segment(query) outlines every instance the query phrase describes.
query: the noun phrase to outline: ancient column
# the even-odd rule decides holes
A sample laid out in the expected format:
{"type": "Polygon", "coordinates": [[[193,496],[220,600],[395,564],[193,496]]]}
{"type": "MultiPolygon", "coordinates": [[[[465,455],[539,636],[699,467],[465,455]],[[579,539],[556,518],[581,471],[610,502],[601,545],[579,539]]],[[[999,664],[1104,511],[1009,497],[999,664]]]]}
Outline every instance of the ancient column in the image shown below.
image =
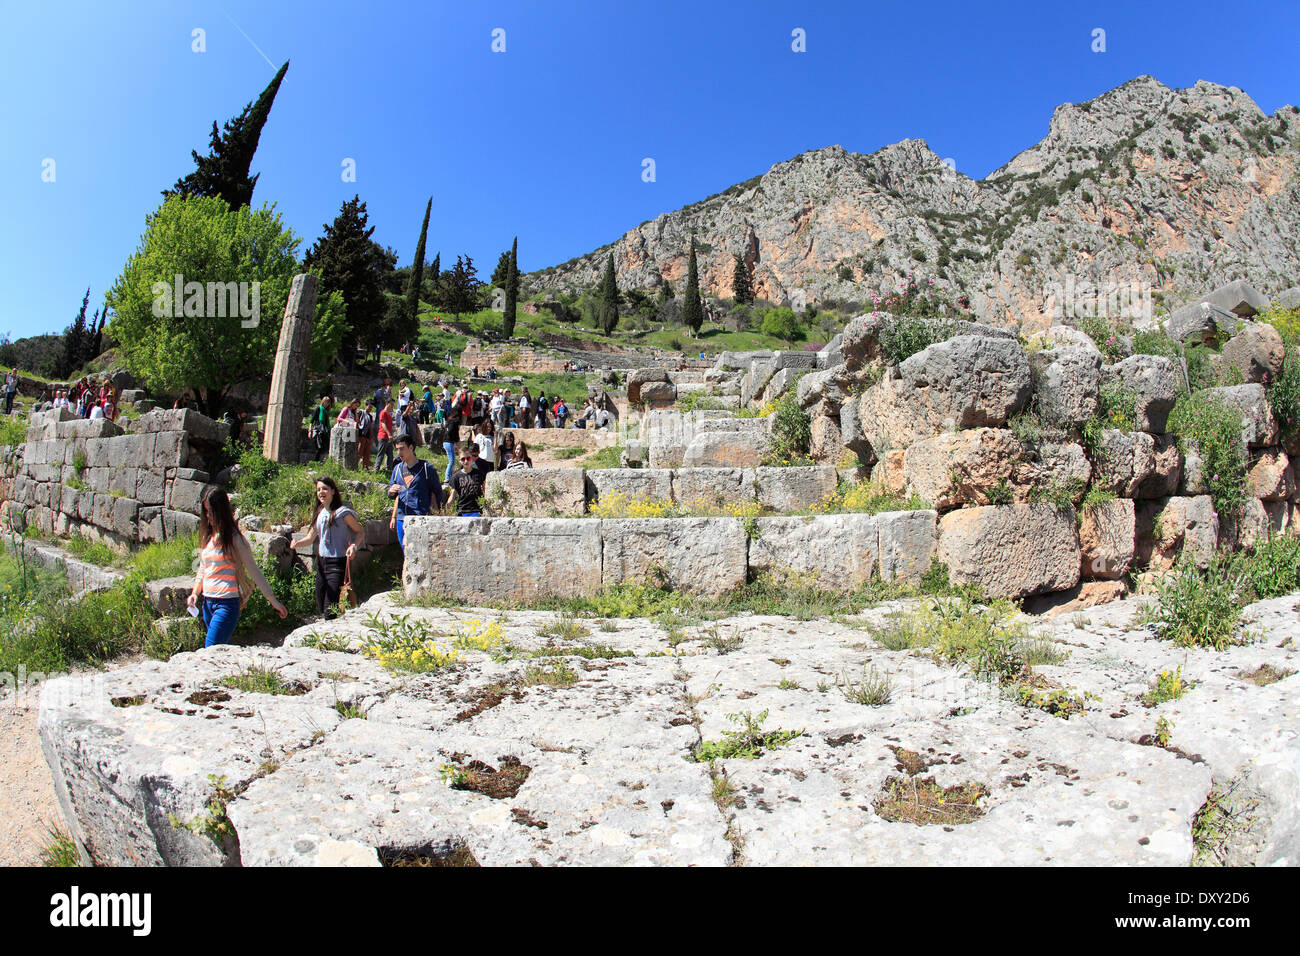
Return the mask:
{"type": "Polygon", "coordinates": [[[298,464],[299,442],[303,416],[302,400],[304,392],[308,353],[319,281],[313,274],[305,273],[294,276],[285,309],[275,361],[264,431],[263,454],[267,459],[290,464],[298,464]]]}

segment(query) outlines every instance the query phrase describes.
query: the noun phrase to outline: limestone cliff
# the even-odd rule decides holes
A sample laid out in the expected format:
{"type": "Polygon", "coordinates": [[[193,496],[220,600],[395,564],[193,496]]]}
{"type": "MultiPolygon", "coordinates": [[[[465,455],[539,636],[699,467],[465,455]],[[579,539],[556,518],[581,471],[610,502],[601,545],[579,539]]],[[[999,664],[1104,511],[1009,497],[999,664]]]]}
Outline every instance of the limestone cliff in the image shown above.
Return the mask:
{"type": "Polygon", "coordinates": [[[868,301],[913,269],[970,298],[970,309],[986,321],[1033,328],[1048,324],[1066,286],[1138,285],[1152,291],[1157,315],[1232,279],[1245,279],[1269,295],[1295,283],[1300,275],[1300,109],[1287,105],[1269,117],[1242,90],[1201,81],[1190,89],[1172,90],[1144,75],[1083,104],[1064,104],[1054,111],[1047,136],[980,181],[949,168],[922,140],[907,139],[866,156],[832,146],[801,154],[723,192],[639,225],[608,246],[526,277],[528,292],[580,291],[597,283],[606,255],[612,250],[620,287],[657,288],[666,278],[681,292],[691,232],[696,233],[702,289],[716,296],[730,296],[734,253],[743,253],[754,269],[756,294],[777,302],[801,289],[808,302],[868,301]]]}

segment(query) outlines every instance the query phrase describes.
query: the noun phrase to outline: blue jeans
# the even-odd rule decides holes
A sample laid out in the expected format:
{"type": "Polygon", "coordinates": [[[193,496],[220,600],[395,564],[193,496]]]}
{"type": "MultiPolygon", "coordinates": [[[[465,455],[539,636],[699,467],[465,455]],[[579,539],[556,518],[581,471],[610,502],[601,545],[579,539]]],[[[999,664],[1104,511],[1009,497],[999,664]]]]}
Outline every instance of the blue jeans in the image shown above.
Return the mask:
{"type": "Polygon", "coordinates": [[[396,530],[400,548],[404,551],[404,522],[403,517],[399,515],[396,519],[396,530]]]}
{"type": "Polygon", "coordinates": [[[443,481],[444,484],[448,484],[454,469],[456,454],[455,446],[449,442],[443,442],[443,448],[448,458],[448,462],[443,481]]]}
{"type": "Polygon", "coordinates": [[[207,629],[205,648],[218,644],[230,644],[240,613],[240,600],[238,596],[224,599],[202,598],[202,616],[207,629]]]}

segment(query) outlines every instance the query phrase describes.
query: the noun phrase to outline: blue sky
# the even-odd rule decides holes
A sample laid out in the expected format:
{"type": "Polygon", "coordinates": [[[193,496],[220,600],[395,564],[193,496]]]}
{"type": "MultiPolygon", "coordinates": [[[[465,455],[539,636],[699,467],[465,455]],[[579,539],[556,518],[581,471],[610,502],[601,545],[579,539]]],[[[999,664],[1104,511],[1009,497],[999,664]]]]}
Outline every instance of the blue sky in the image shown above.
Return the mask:
{"type": "Polygon", "coordinates": [[[95,306],[130,256],[161,190],[192,169],[191,149],[205,153],[212,120],[224,123],[259,93],[285,59],[292,61],[255,158],[255,205],[272,202],[308,247],[354,192],[366,200],[376,238],[410,262],[426,197],[434,196],[428,255],[469,253],[485,274],[517,233],[521,269],[539,269],[591,250],[645,220],[722,190],[804,150],[836,144],[865,153],[907,137],[921,138],[965,174],[981,178],[1045,135],[1055,105],[1082,101],[1144,73],[1177,88],[1205,79],[1242,88],[1267,112],[1300,100],[1300,73],[1294,67],[1300,3],[1137,3],[732,3],[670,0],[631,4],[577,0],[533,3],[251,0],[0,0],[0,199],[7,214],[0,236],[0,332],[19,336],[60,330],[73,318],[87,284],[95,306]],[[806,53],[791,51],[794,29],[806,31],[806,53]],[[341,181],[345,158],[356,161],[356,183],[341,181]],[[495,28],[505,30],[505,53],[490,49],[495,28]],[[642,160],[656,163],[656,182],[642,181],[642,160]],[[206,52],[192,51],[194,29],[205,30],[206,52]],[[1105,53],[1091,51],[1096,28],[1105,29],[1105,53]],[[54,182],[41,181],[48,159],[54,160],[54,182]]]}

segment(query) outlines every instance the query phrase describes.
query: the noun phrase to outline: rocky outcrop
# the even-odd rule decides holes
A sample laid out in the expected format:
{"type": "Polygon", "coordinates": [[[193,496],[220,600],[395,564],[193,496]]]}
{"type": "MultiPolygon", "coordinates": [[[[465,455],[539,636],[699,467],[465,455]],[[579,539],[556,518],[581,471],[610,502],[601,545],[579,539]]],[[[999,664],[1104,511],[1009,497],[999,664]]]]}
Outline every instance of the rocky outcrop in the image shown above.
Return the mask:
{"type": "MultiPolygon", "coordinates": [[[[1300,270],[1300,252],[1293,241],[1300,224],[1300,197],[1288,186],[1300,165],[1293,106],[1266,116],[1243,90],[1202,81],[1187,89],[1171,89],[1144,75],[1084,103],[1065,104],[1054,110],[1046,137],[979,181],[952,169],[921,140],[905,140],[865,156],[835,146],[804,152],[718,194],[639,225],[608,245],[523,279],[529,291],[583,291],[594,286],[612,254],[620,288],[683,287],[691,235],[696,235],[701,287],[716,296],[730,295],[735,253],[752,263],[757,296],[780,303],[800,292],[808,303],[857,301],[867,307],[871,295],[888,296],[907,272],[934,276],[946,297],[968,296],[970,309],[981,321],[1035,330],[1062,318],[1097,313],[1097,303],[1137,282],[1164,299],[1126,307],[1148,321],[1159,310],[1190,304],[1195,325],[1202,299],[1222,302],[1222,314],[1235,323],[1242,305],[1260,309],[1260,300],[1243,291],[1201,292],[1240,279],[1246,262],[1262,277],[1293,276],[1300,270]]],[[[1170,326],[1176,338],[1184,338],[1177,321],[1170,326]]]]}

